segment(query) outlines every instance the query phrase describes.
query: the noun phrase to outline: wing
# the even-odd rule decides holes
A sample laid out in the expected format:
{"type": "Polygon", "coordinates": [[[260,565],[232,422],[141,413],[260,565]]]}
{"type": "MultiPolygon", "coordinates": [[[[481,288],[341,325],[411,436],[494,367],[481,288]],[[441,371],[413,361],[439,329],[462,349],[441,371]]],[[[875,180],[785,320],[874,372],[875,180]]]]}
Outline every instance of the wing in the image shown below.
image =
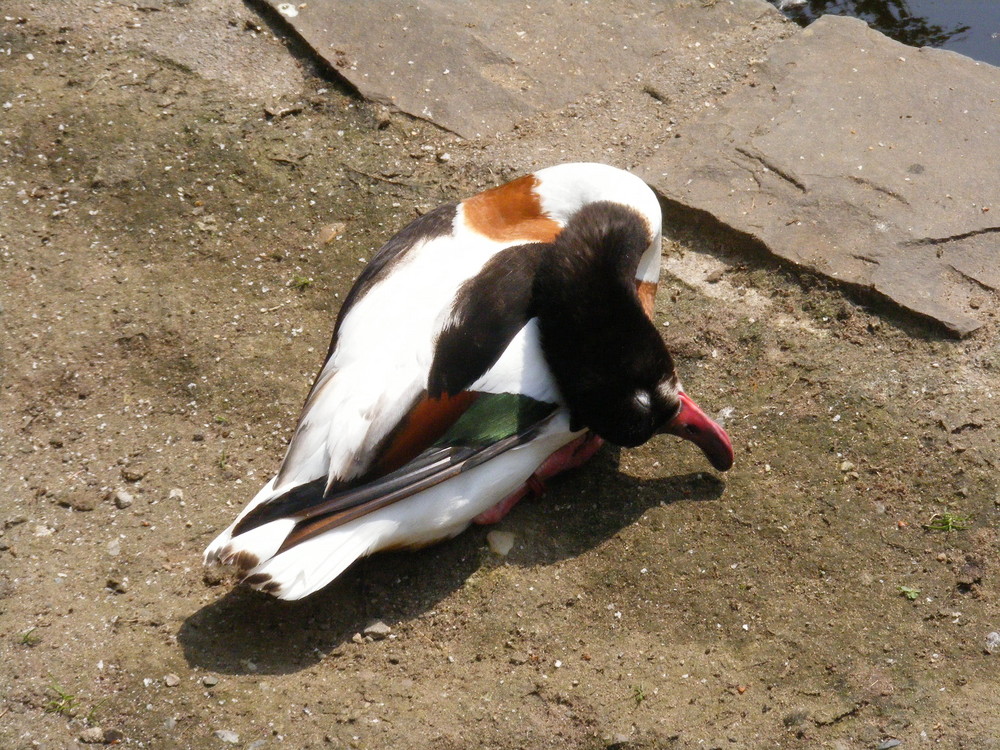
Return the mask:
{"type": "Polygon", "coordinates": [[[233,534],[242,534],[275,520],[291,517],[296,522],[275,554],[279,554],[295,545],[364,515],[411,496],[467,471],[533,439],[557,412],[558,405],[515,394],[485,394],[477,394],[471,405],[440,438],[401,468],[366,482],[334,492],[324,492],[322,480],[299,487],[285,496],[281,502],[261,505],[237,524],[233,534]]]}
{"type": "MultiPolygon", "coordinates": [[[[371,259],[349,292],[339,312],[325,360],[308,395],[287,452],[273,487],[287,487],[329,473],[330,465],[334,465],[334,474],[350,473],[350,465],[344,465],[344,456],[363,448],[363,435],[372,430],[385,429],[415,404],[417,388],[412,384],[420,378],[419,352],[392,365],[372,356],[372,366],[366,369],[356,353],[384,349],[398,351],[391,332],[379,331],[378,321],[406,314],[404,310],[392,309],[413,295],[406,295],[405,283],[420,285],[420,264],[408,263],[409,259],[434,242],[448,246],[456,231],[458,207],[454,204],[445,204],[416,219],[389,240],[371,259]],[[383,415],[382,420],[367,420],[364,414],[353,417],[330,446],[329,426],[336,416],[350,413],[352,398],[359,410],[383,415]],[[404,264],[418,266],[415,273],[404,274],[402,279],[391,279],[391,272],[404,264]],[[388,378],[379,376],[378,370],[389,365],[396,376],[388,378]],[[380,304],[384,297],[397,300],[397,305],[380,304]],[[343,346],[341,331],[347,325],[347,346],[343,346]],[[390,402],[378,407],[377,400],[387,398],[390,402]],[[333,356],[340,349],[341,361],[333,356]],[[372,392],[372,386],[383,390],[372,392]]],[[[428,328],[433,322],[422,318],[405,331],[407,336],[429,335],[417,329],[422,325],[428,328]]],[[[423,310],[435,311],[424,294],[412,300],[413,304],[425,303],[423,310]]]]}
{"type": "MultiPolygon", "coordinates": [[[[355,375],[336,350],[311,392],[280,472],[270,487],[269,496],[250,506],[231,529],[231,537],[247,533],[275,520],[294,519],[295,526],[282,543],[280,550],[328,529],[426,489],[531,439],[538,427],[558,409],[560,401],[546,366],[538,356],[537,327],[531,317],[533,274],[549,245],[536,243],[508,248],[494,255],[478,273],[460,286],[433,348],[433,356],[415,394],[408,398],[401,410],[398,402],[388,403],[379,415],[378,404],[366,421],[386,424],[361,468],[354,476],[335,476],[322,465],[331,451],[329,437],[317,447],[315,437],[330,434],[330,426],[350,429],[359,412],[344,400],[344,395],[356,398],[373,384],[355,375]],[[388,424],[387,413],[395,418],[388,424]]],[[[382,388],[391,377],[371,378],[382,388]]],[[[406,377],[407,369],[395,368],[406,377]]]]}
{"type": "Polygon", "coordinates": [[[457,212],[457,204],[449,203],[438,207],[419,217],[390,239],[370,260],[352,287],[339,311],[324,365],[330,358],[337,344],[339,330],[343,321],[356,304],[369,290],[389,273],[395,265],[403,260],[410,251],[422,244],[452,232],[457,212]]]}

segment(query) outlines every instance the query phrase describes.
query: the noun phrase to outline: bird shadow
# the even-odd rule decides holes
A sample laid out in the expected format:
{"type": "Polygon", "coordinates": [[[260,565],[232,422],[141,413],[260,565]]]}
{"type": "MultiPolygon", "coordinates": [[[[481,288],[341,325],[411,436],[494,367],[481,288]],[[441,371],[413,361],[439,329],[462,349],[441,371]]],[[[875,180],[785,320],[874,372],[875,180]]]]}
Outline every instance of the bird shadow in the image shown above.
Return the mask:
{"type": "MultiPolygon", "coordinates": [[[[490,527],[474,526],[454,539],[419,551],[383,553],[360,561],[332,584],[302,601],[284,602],[240,585],[187,617],[176,635],[189,666],[226,674],[289,674],[309,668],[331,653],[335,654],[375,617],[391,625],[409,621],[429,611],[464,584],[473,573],[497,557],[484,549],[490,527]]],[[[639,519],[649,508],[681,501],[706,501],[721,498],[725,483],[712,473],[691,473],[652,479],[640,479],[618,472],[618,451],[605,451],[584,468],[555,480],[544,497],[521,503],[499,526],[514,533],[519,542],[503,563],[525,567],[546,565],[579,555],[595,547],[639,519]]]]}

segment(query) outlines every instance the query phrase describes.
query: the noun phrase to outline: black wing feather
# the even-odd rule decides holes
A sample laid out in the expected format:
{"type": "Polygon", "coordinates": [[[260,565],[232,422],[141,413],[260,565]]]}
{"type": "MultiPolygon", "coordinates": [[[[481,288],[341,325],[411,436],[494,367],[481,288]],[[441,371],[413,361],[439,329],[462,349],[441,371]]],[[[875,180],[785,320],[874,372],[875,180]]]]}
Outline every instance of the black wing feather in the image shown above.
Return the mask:
{"type": "Polygon", "coordinates": [[[467,388],[493,366],[516,335],[531,317],[533,282],[538,267],[551,245],[543,243],[532,243],[508,248],[495,255],[476,276],[467,281],[457,292],[451,320],[443,329],[436,344],[435,354],[428,378],[428,394],[434,399],[444,394],[453,395],[467,388]]]}

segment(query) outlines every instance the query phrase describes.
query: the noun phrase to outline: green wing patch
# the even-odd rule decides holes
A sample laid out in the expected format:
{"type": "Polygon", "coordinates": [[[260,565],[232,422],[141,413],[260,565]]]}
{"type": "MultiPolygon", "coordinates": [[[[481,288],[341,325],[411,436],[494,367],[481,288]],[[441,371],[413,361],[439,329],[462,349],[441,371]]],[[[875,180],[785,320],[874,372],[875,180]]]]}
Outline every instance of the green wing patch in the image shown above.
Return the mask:
{"type": "Polygon", "coordinates": [[[438,447],[459,445],[472,447],[485,446],[521,433],[549,415],[558,407],[554,404],[541,401],[520,394],[504,393],[497,394],[483,393],[432,447],[438,447]]]}

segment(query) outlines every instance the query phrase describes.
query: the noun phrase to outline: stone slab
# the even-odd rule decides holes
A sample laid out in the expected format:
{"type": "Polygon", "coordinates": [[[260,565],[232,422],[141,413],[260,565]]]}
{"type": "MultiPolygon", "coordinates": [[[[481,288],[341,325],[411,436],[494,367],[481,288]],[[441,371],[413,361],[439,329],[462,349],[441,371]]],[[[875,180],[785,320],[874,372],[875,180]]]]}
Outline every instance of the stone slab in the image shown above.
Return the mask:
{"type": "Polygon", "coordinates": [[[145,55],[168,60],[207,79],[222,82],[242,98],[259,101],[265,106],[275,107],[301,96],[305,82],[302,71],[283,44],[261,26],[259,15],[242,0],[118,0],[61,0],[41,3],[19,0],[0,0],[1,17],[23,17],[31,28],[66,29],[80,30],[101,43],[105,53],[109,46],[137,48],[145,55]]]}
{"type": "Polygon", "coordinates": [[[703,39],[718,29],[731,34],[735,26],[778,11],[761,0],[733,0],[718,4],[640,0],[592,3],[544,0],[516,4],[482,0],[425,0],[401,3],[396,0],[332,0],[299,4],[266,0],[312,48],[368,100],[381,102],[467,138],[486,137],[511,130],[515,124],[541,112],[557,110],[593,92],[609,90],[657,64],[657,60],[676,44],[682,28],[701,23],[703,39]]]}
{"type": "Polygon", "coordinates": [[[757,80],[684,129],[683,137],[665,141],[654,157],[636,169],[666,199],[709,213],[724,224],[761,242],[775,255],[837,280],[870,289],[909,310],[934,319],[958,335],[970,334],[996,313],[993,293],[1000,289],[1000,69],[940,50],[911,48],[890,40],[856,19],[826,16],[774,48],[757,80]]]}

